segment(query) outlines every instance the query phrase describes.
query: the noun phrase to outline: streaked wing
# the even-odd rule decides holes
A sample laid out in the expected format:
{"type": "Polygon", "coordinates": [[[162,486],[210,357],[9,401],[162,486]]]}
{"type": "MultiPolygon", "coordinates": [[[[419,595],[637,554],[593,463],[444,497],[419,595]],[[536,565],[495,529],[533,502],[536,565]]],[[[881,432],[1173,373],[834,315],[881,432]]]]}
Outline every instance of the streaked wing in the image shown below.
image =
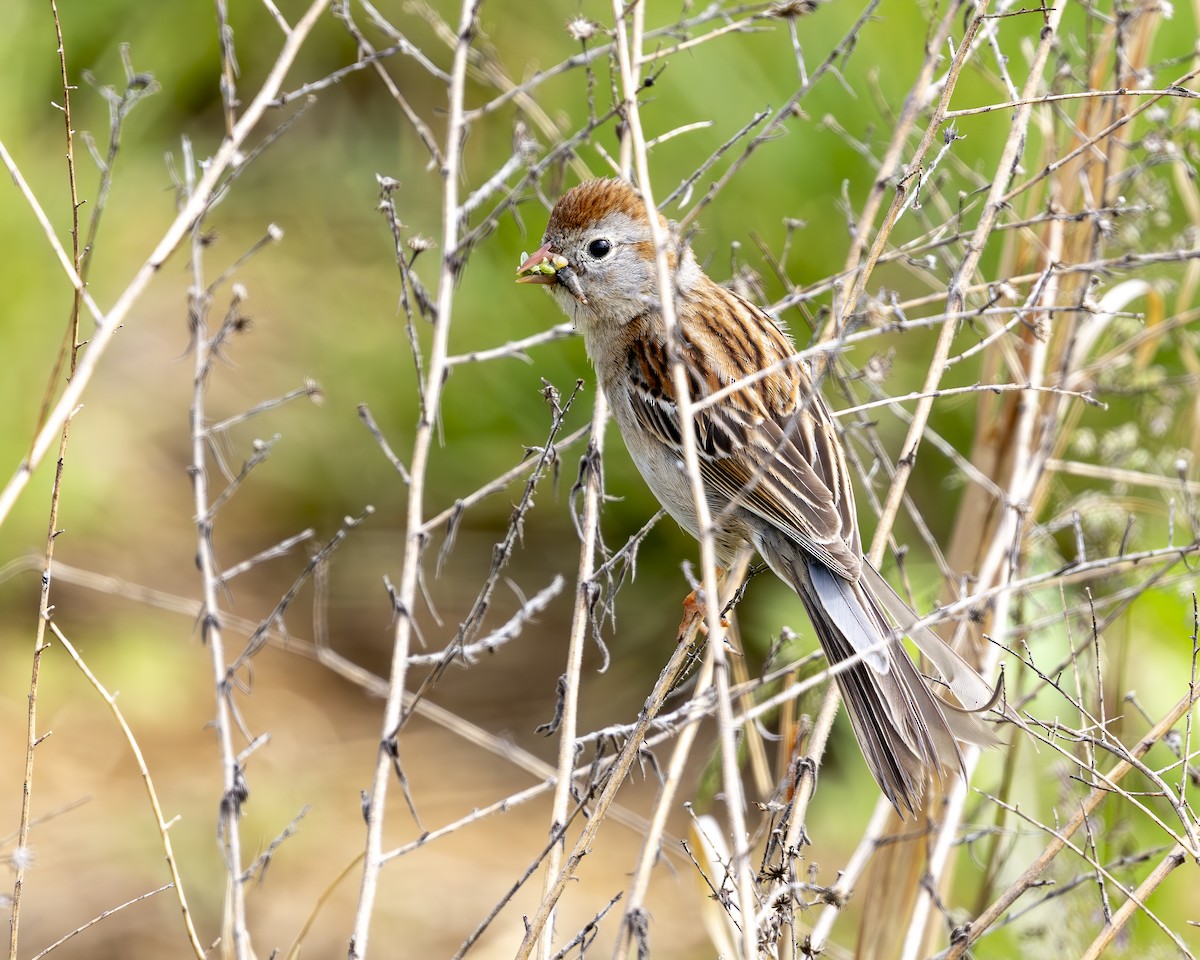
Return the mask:
{"type": "MultiPolygon", "coordinates": [[[[853,495],[829,412],[801,366],[792,365],[735,391],[724,400],[695,413],[694,424],[703,480],[711,491],[767,521],[843,577],[857,581],[861,565],[853,495]]],[[[696,309],[680,311],[688,319],[681,331],[691,396],[695,401],[792,354],[792,345],[764,312],[717,285],[708,285],[688,295],[697,298],[696,309]],[[718,327],[713,318],[723,314],[735,316],[737,325],[718,327]]],[[[682,455],[682,436],[667,344],[647,333],[630,346],[628,365],[633,411],[642,426],[682,455]]]]}

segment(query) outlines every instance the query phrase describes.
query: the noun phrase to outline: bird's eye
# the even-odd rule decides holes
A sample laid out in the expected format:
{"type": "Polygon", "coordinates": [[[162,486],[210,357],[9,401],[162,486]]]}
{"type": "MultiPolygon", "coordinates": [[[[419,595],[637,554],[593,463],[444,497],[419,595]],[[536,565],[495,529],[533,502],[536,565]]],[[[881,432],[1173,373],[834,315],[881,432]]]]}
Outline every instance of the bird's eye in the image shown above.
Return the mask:
{"type": "Polygon", "coordinates": [[[592,241],[587,248],[589,255],[596,259],[602,259],[611,251],[612,245],[609,240],[601,238],[592,241]]]}

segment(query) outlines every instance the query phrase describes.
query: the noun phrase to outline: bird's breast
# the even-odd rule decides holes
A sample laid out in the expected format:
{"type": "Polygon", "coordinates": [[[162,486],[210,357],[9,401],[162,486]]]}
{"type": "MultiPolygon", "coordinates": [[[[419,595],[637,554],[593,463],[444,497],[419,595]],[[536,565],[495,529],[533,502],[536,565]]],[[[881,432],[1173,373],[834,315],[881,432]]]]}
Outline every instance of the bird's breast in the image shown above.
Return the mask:
{"type": "MultiPolygon", "coordinates": [[[[681,454],[677,449],[666,445],[641,426],[635,415],[625,389],[605,389],[617,425],[630,456],[648,487],[667,512],[679,525],[696,539],[700,539],[700,528],[691,485],[681,454]]],[[[741,521],[741,510],[733,516],[720,517],[722,503],[708,491],[710,516],[717,524],[715,544],[719,561],[728,566],[749,535],[741,521]]]]}

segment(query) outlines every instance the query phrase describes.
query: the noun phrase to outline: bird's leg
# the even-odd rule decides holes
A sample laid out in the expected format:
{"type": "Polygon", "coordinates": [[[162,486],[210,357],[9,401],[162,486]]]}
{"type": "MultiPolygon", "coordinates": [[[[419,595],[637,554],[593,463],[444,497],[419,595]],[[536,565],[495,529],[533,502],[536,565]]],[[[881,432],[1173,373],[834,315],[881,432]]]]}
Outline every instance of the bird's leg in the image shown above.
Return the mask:
{"type": "MultiPolygon", "coordinates": [[[[681,634],[691,621],[699,620],[699,630],[707,636],[707,611],[706,602],[699,597],[700,590],[698,588],[691,591],[685,598],[683,602],[684,617],[681,623],[681,634]]],[[[717,567],[715,572],[718,583],[724,580],[726,573],[725,568],[717,567]]],[[[721,625],[727,629],[731,626],[726,618],[721,617],[721,625]]]]}

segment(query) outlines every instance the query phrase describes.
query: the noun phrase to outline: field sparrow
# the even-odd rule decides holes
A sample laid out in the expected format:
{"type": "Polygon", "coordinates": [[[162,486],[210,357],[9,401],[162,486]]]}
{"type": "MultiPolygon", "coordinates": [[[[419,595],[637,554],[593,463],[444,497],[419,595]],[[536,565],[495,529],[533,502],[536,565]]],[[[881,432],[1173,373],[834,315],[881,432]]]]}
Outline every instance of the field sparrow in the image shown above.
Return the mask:
{"type": "MultiPolygon", "coordinates": [[[[747,542],[801,598],[831,666],[860,654],[861,658],[836,676],[868,767],[899,813],[916,812],[929,773],[962,767],[957,740],[991,746],[997,739],[975,713],[993,704],[992,690],[970,666],[927,628],[911,629],[916,617],[862,555],[851,479],[830,411],[802,364],[786,364],[697,412],[693,422],[703,483],[713,520],[717,561],[726,567],[747,542]],[[964,706],[954,707],[932,693],[889,624],[889,615],[920,647],[964,706]]],[[[543,283],[584,336],[588,353],[633,460],[661,504],[692,536],[701,536],[682,454],[681,427],[670,363],[677,356],[685,366],[691,398],[696,401],[794,354],[793,344],[765,312],[709,278],[673,232],[667,254],[675,294],[676,330],[668,332],[661,311],[654,246],[645,204],[632,186],[618,180],[595,180],[571,189],[555,204],[540,248],[520,265],[517,282],[543,283]]]]}

